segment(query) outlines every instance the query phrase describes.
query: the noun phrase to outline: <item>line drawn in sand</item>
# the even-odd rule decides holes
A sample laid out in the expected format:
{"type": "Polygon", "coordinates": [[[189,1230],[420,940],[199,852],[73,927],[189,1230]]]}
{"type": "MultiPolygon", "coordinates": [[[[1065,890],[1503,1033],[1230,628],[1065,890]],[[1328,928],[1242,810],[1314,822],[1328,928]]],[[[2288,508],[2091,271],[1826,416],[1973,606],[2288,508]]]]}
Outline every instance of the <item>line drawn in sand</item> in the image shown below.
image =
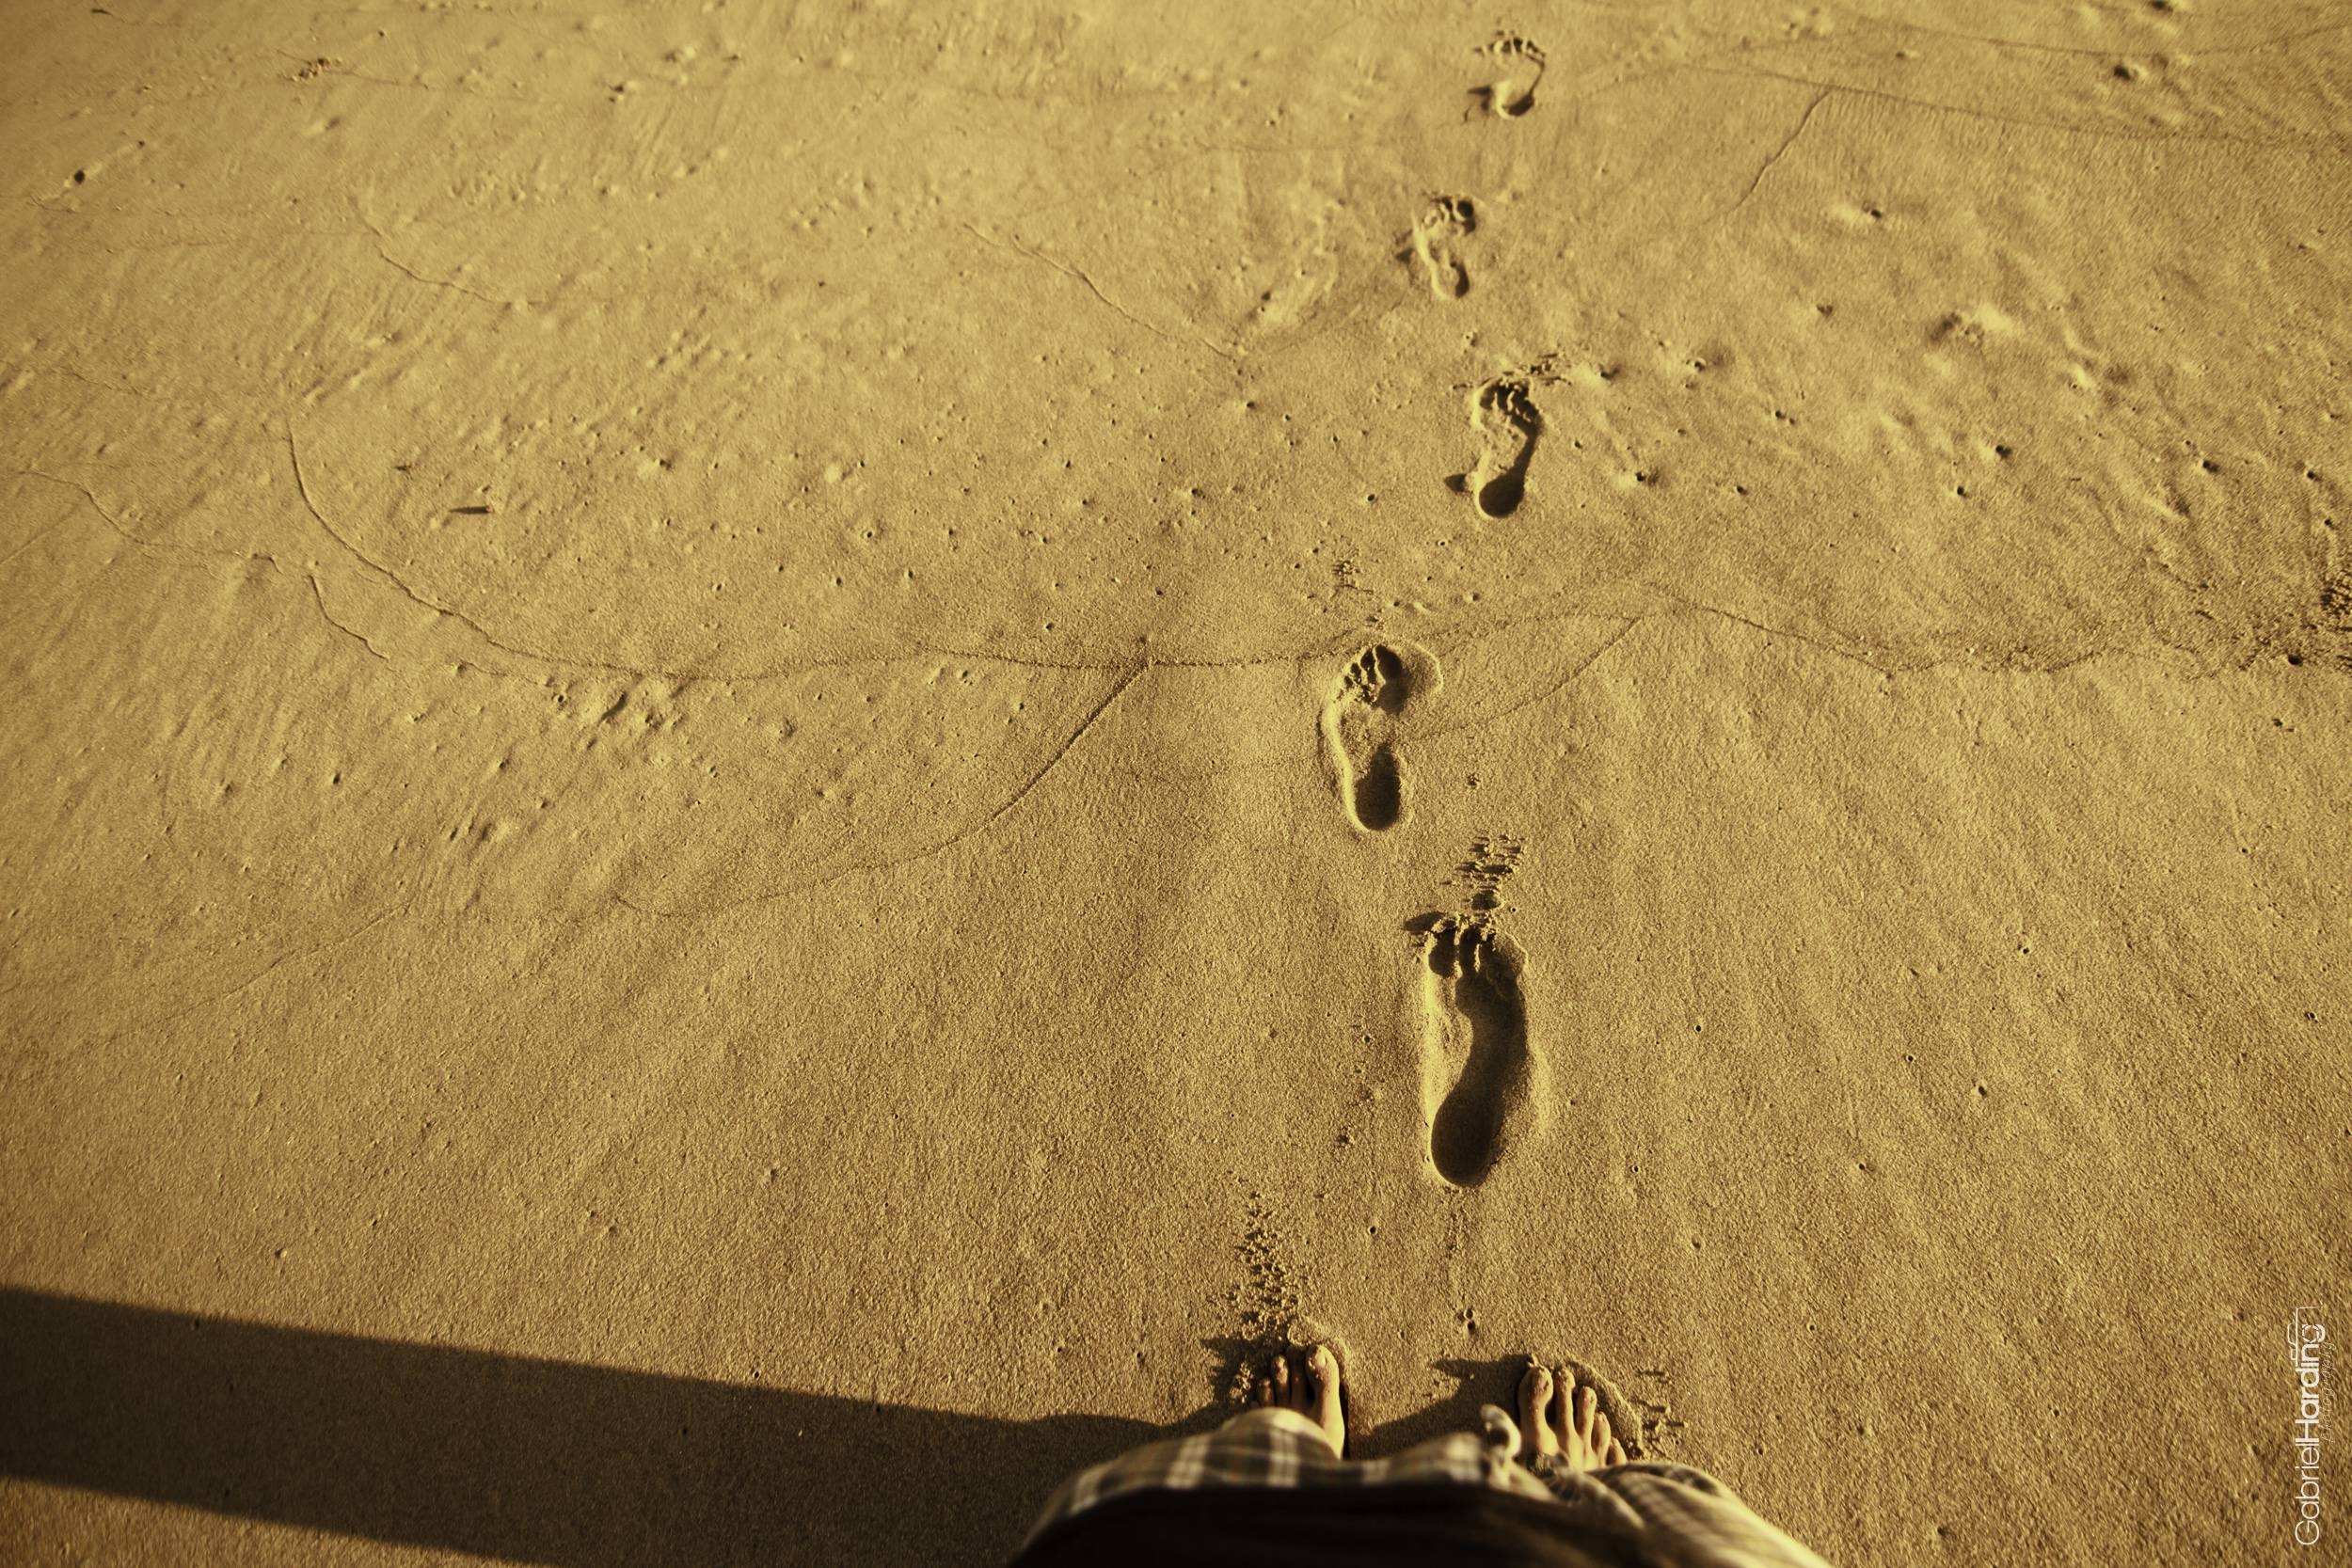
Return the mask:
{"type": "Polygon", "coordinates": [[[1381,832],[1400,825],[1409,811],[1408,788],[1397,736],[1410,709],[1433,695],[1441,681],[1438,660],[1429,651],[1408,643],[1377,643],[1364,649],[1342,673],[1320,717],[1327,760],[1342,807],[1350,824],[1360,832],[1381,832]]]}

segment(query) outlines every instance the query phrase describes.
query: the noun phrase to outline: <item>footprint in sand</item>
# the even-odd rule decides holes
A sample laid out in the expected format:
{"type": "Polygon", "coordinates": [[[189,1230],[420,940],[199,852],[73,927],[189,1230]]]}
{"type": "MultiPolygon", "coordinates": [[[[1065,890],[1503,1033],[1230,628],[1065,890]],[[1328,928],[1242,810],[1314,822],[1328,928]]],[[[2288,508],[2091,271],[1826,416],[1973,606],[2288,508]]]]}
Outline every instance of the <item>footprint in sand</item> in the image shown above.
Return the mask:
{"type": "Polygon", "coordinates": [[[1438,667],[1435,657],[1418,646],[1381,644],[1367,647],[1344,670],[1322,713],[1322,729],[1337,791],[1346,818],[1360,832],[1384,832],[1403,822],[1407,811],[1407,790],[1396,734],[1410,705],[1425,700],[1438,687],[1438,667]]]}
{"type": "Polygon", "coordinates": [[[1530,1091],[1534,1063],[1530,1050],[1521,987],[1524,960],[1517,946],[1486,919],[1436,915],[1416,923],[1422,940],[1424,1030],[1422,1056],[1422,1106],[1429,1132],[1431,1161],[1440,1177],[1455,1187],[1472,1187],[1485,1180],[1516,1134],[1524,1132],[1533,1099],[1530,1091]]]}
{"type": "Polygon", "coordinates": [[[1433,296],[1442,300],[1461,297],[1469,292],[1470,277],[1459,250],[1460,240],[1476,230],[1475,207],[1469,197],[1434,197],[1415,224],[1406,252],[1419,263],[1433,296]]]}
{"type": "Polygon", "coordinates": [[[1534,106],[1535,91],[1545,72],[1546,57],[1542,49],[1529,40],[1502,33],[1480,50],[1497,74],[1488,84],[1470,90],[1487,111],[1501,118],[1519,118],[1534,106]]]}
{"type": "Polygon", "coordinates": [[[1524,498],[1528,467],[1543,425],[1541,416],[1532,400],[1530,380],[1519,374],[1507,374],[1484,383],[1471,393],[1470,410],[1470,423],[1481,443],[1481,456],[1470,473],[1451,476],[1446,482],[1451,488],[1472,497],[1482,516],[1497,521],[1515,513],[1524,498]]]}

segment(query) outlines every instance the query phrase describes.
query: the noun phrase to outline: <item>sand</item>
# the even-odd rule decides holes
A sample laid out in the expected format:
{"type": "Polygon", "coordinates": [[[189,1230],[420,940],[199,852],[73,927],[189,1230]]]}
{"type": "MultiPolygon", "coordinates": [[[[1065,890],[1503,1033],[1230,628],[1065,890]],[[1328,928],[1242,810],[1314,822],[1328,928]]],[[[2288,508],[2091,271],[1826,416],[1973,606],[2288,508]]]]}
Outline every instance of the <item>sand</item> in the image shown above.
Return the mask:
{"type": "Polygon", "coordinates": [[[1337,1338],[1363,1453],[1471,1418],[1535,1351],[1613,1378],[1650,1452],[1707,1466],[1838,1562],[2329,1560],[2294,1548],[2289,1314],[2347,1312],[2352,810],[2350,24],[2326,4],[1038,8],[108,3],[9,6],[4,42],[0,861],[0,1557],[18,1562],[987,1562],[1066,1467],[1216,1417],[1238,1357],[1284,1331],[1337,1338]]]}

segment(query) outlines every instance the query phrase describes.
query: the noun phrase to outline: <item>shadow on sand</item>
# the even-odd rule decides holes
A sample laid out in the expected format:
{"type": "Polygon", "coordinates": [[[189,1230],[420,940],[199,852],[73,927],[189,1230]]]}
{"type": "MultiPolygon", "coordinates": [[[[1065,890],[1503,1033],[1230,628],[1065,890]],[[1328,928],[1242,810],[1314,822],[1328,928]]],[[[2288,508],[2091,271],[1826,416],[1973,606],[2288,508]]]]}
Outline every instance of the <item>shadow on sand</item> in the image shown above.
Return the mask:
{"type": "Polygon", "coordinates": [[[993,1562],[1009,1557],[1040,1503],[1069,1472],[1168,1431],[1129,1419],[1077,1415],[1017,1421],[462,1350],[297,1330],[0,1288],[0,1474],[318,1530],[549,1565],[993,1562]]]}
{"type": "MultiPolygon", "coordinates": [[[[625,1565],[996,1563],[1009,1556],[1041,1503],[1068,1474],[1145,1441],[1216,1426],[1232,1409],[1215,1402],[1172,1428],[1111,1417],[1072,1415],[1020,1421],[466,1350],[313,1332],[0,1287],[0,1475],[384,1542],[574,1568],[625,1565]]],[[[1438,1362],[1457,1384],[1454,1395],[1392,1419],[1359,1410],[1351,1437],[1365,1454],[1391,1452],[1448,1430],[1476,1430],[1480,1402],[1509,1403],[1520,1360],[1438,1362]]],[[[1236,1338],[1205,1339],[1225,1382],[1265,1347],[1236,1338]]]]}

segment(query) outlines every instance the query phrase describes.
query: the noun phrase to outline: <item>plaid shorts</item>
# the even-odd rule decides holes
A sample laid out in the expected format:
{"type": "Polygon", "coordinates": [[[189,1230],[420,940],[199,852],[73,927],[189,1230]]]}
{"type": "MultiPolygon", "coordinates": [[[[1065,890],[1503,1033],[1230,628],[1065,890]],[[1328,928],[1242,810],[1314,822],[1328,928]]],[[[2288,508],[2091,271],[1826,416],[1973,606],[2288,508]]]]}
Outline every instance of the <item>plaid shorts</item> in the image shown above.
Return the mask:
{"type": "Polygon", "coordinates": [[[1314,1422],[1295,1410],[1263,1407],[1236,1417],[1216,1431],[1149,1444],[1078,1473],[1053,1494],[1025,1542],[1114,1497],[1149,1490],[1185,1491],[1218,1488],[1343,1489],[1422,1483],[1480,1486],[1559,1503],[1571,1518],[1614,1533],[1637,1535],[1660,1560],[1703,1568],[1827,1568],[1820,1558],[1758,1516],[1711,1476],[1689,1467],[1645,1462],[1571,1473],[1539,1459],[1536,1474],[1515,1458],[1521,1442],[1516,1422],[1498,1406],[1483,1407],[1481,1433],[1456,1433],[1425,1441],[1392,1456],[1364,1462],[1341,1459],[1314,1422]]]}

